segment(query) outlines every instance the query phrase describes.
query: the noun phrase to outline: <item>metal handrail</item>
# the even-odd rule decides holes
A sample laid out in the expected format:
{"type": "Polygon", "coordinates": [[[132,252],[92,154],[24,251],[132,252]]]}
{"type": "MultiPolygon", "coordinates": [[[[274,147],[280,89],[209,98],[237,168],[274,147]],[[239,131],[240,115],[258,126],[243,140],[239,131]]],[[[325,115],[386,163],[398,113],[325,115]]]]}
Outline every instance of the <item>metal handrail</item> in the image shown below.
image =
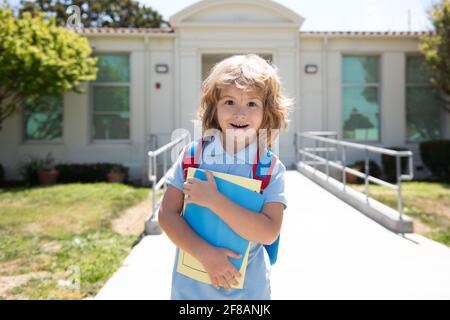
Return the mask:
{"type": "Polygon", "coordinates": [[[345,193],[347,184],[346,177],[346,172],[364,179],[365,183],[365,190],[366,202],[369,202],[369,182],[385,186],[397,191],[397,205],[400,216],[400,220],[402,220],[403,210],[403,203],[401,181],[408,181],[413,179],[413,153],[410,151],[399,151],[378,147],[350,142],[338,140],[336,132],[319,132],[314,131],[310,132],[297,132],[295,138],[297,164],[300,161],[306,163],[305,156],[314,160],[313,165],[314,169],[317,170],[316,163],[325,164],[325,171],[328,179],[330,166],[342,171],[342,178],[343,190],[345,193]],[[388,155],[396,157],[396,163],[397,183],[393,184],[378,178],[369,175],[369,152],[388,155]],[[365,150],[365,167],[364,173],[346,166],[347,152],[347,148],[361,150],[365,150]],[[401,167],[401,157],[408,157],[408,174],[402,174],[401,167]],[[309,139],[315,142],[315,147],[304,147],[303,139],[309,139]],[[342,152],[340,161],[337,160],[338,150],[339,146],[342,152]],[[331,160],[329,156],[330,151],[335,153],[335,161],[331,160]],[[317,154],[325,152],[325,158],[317,154]],[[319,142],[326,146],[319,147],[319,142]],[[326,136],[334,136],[337,138],[329,138],[326,136]]]}
{"type": "Polygon", "coordinates": [[[169,151],[181,142],[186,140],[187,144],[189,135],[185,133],[176,139],[153,151],[148,151],[148,178],[152,185],[151,192],[152,206],[152,210],[149,216],[146,221],[146,233],[148,234],[152,233],[156,234],[160,234],[159,226],[158,228],[156,218],[156,213],[161,203],[162,197],[157,203],[156,197],[158,190],[166,187],[166,178],[169,171],[167,168],[167,152],[169,151]],[[157,157],[163,153],[163,176],[157,182],[157,175],[158,171],[157,164],[157,157]],[[150,231],[154,229],[154,232],[150,231]]]}

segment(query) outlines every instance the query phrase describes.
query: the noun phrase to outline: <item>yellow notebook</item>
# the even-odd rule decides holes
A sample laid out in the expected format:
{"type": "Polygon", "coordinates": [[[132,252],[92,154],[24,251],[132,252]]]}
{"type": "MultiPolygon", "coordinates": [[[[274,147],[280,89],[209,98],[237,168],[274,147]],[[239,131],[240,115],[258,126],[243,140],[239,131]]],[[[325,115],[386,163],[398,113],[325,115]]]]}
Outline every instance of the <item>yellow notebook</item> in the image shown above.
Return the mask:
{"type": "MultiPolygon", "coordinates": [[[[211,284],[208,273],[204,269],[201,263],[191,255],[179,248],[179,252],[177,268],[177,272],[196,280],[207,284],[211,284]]],[[[261,181],[259,180],[211,171],[214,176],[236,184],[253,191],[259,192],[261,188],[261,181]]],[[[242,289],[243,287],[250,248],[250,242],[249,244],[240,269],[241,277],[237,278],[238,284],[236,285],[232,285],[233,288],[242,289]]],[[[194,176],[196,168],[188,168],[187,178],[189,178],[194,176]]]]}

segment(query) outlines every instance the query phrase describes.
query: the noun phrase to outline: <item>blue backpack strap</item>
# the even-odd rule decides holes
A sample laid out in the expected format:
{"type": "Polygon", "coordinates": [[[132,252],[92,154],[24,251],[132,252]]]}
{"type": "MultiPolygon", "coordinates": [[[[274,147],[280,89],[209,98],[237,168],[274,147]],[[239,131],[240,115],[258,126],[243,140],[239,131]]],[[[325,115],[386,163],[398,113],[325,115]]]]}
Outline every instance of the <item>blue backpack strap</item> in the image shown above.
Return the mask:
{"type": "MultiPolygon", "coordinates": [[[[272,153],[270,149],[266,149],[265,151],[260,154],[258,149],[256,160],[253,166],[253,178],[257,179],[262,181],[261,192],[269,185],[272,174],[273,169],[278,158],[272,153]]],[[[269,245],[264,245],[269,257],[271,265],[275,264],[277,260],[278,249],[280,240],[280,234],[273,243],[269,245]]]]}

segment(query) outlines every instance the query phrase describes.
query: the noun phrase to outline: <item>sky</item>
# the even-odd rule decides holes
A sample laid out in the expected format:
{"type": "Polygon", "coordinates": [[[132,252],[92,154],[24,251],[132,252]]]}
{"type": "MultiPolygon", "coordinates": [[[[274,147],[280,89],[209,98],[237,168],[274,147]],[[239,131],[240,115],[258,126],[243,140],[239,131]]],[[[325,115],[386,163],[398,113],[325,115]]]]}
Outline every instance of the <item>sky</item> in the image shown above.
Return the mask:
{"type": "MultiPolygon", "coordinates": [[[[272,0],[294,11],[305,18],[305,21],[301,28],[302,31],[420,31],[431,30],[432,26],[428,18],[427,13],[428,7],[440,0],[272,0]]],[[[137,0],[140,2],[155,9],[162,15],[165,20],[169,20],[170,16],[194,3],[199,0],[137,0]]],[[[20,1],[18,0],[6,0],[15,7],[20,1]]]]}

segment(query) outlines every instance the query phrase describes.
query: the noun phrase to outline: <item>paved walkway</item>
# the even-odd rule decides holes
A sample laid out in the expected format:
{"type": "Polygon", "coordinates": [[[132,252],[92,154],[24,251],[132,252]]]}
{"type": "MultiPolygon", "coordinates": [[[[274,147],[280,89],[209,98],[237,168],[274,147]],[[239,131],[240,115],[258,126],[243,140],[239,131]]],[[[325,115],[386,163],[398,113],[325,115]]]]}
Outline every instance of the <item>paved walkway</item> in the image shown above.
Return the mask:
{"type": "MultiPolygon", "coordinates": [[[[288,207],[285,213],[278,261],[272,270],[272,299],[450,299],[450,248],[415,234],[398,235],[387,230],[326,191],[296,171],[288,171],[286,177],[288,200],[288,207]]],[[[170,295],[171,274],[175,248],[166,235],[145,237],[133,250],[122,266],[106,284],[96,297],[98,299],[168,299],[170,295]]]]}

